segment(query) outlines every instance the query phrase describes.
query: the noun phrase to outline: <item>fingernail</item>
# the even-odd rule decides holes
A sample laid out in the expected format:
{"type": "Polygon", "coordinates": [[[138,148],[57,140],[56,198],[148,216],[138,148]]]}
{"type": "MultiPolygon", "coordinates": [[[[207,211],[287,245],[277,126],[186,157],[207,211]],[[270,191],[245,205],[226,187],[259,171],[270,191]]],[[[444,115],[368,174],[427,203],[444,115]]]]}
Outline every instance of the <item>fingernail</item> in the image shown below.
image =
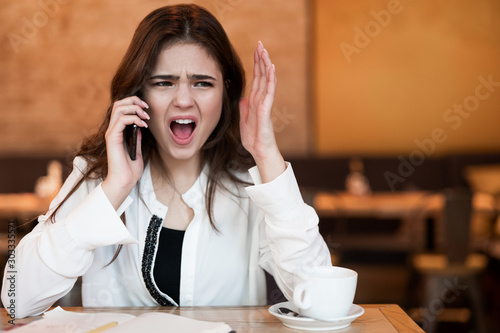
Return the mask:
{"type": "Polygon", "coordinates": [[[142,121],[143,124],[145,128],[148,128],[148,126],[146,122],[144,121],[142,121]]]}
{"type": "Polygon", "coordinates": [[[144,110],[143,112],[144,114],[147,119],[150,120],[150,116],[148,114],[148,112],[147,114],[144,110]]]}
{"type": "Polygon", "coordinates": [[[276,65],[272,64],[273,71],[275,71],[275,66],[276,65]]]}
{"type": "Polygon", "coordinates": [[[263,47],[263,43],[260,41],[257,43],[263,47]]]}
{"type": "Polygon", "coordinates": [[[149,109],[149,105],[144,101],[142,101],[143,104],[146,109],[149,109]]]}

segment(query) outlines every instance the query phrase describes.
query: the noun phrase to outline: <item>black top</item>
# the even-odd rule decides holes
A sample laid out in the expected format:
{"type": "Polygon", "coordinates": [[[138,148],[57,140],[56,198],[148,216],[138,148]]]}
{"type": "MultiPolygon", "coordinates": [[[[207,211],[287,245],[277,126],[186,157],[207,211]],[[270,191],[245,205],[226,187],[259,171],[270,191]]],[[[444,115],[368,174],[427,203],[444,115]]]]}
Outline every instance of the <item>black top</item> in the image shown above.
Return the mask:
{"type": "Polygon", "coordinates": [[[155,263],[153,273],[156,284],[161,291],[169,296],[179,305],[180,276],[181,278],[181,261],[182,247],[185,231],[183,230],[177,230],[161,227],[160,236],[158,247],[156,254],[155,263]]]}

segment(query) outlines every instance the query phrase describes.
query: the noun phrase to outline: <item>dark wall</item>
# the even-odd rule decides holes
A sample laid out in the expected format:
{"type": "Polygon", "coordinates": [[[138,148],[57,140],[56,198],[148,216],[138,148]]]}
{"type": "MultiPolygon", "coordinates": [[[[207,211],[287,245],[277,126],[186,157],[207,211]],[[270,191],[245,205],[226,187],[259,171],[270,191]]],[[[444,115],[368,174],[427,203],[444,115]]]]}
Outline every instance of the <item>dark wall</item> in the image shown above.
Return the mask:
{"type": "MultiPolygon", "coordinates": [[[[496,154],[475,154],[453,155],[436,158],[427,158],[420,163],[413,163],[408,157],[362,157],[364,172],[368,179],[373,191],[397,191],[417,189],[424,190],[440,190],[447,187],[467,186],[467,182],[464,176],[464,171],[467,166],[474,165],[500,163],[500,153],[496,154]]],[[[311,189],[328,190],[345,190],[345,180],[349,172],[349,165],[350,157],[345,157],[331,157],[319,158],[315,157],[285,158],[291,163],[300,186],[311,189]]],[[[52,160],[58,160],[63,164],[65,177],[71,171],[70,158],[57,156],[51,157],[18,157],[0,158],[0,193],[9,193],[32,192],[37,178],[47,174],[47,164],[52,160]]]]}
{"type": "Polygon", "coordinates": [[[18,157],[0,158],[0,193],[12,193],[33,192],[37,178],[47,175],[47,166],[50,161],[57,160],[61,162],[63,166],[63,173],[66,177],[70,168],[67,160],[65,157],[57,156],[51,157],[18,157]]]}
{"type": "MultiPolygon", "coordinates": [[[[465,168],[470,165],[476,165],[500,163],[500,153],[496,154],[473,154],[453,155],[436,158],[428,158],[423,160],[411,159],[402,156],[396,157],[361,157],[364,167],[364,173],[368,179],[372,190],[377,191],[428,190],[432,191],[450,187],[468,187],[464,174],[465,168]]],[[[318,158],[312,157],[310,158],[292,158],[286,159],[291,163],[299,183],[302,187],[314,189],[335,190],[345,190],[345,180],[349,172],[349,157],[338,157],[318,158]]]]}

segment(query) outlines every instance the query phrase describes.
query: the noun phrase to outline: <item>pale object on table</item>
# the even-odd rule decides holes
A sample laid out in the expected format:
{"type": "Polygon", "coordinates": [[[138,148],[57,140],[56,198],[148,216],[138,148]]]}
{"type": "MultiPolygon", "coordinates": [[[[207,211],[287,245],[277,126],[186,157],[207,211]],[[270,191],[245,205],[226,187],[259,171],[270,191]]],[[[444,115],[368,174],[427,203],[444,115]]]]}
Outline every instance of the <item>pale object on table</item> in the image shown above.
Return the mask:
{"type": "Polygon", "coordinates": [[[43,198],[50,198],[55,196],[60,189],[62,185],[62,166],[60,162],[54,160],[54,161],[49,162],[47,169],[47,175],[38,178],[35,187],[35,193],[38,197],[43,198]]]}
{"type": "Polygon", "coordinates": [[[473,190],[480,192],[484,192],[495,195],[496,194],[500,194],[500,164],[491,164],[487,165],[474,165],[470,166],[465,169],[465,177],[473,190]]]}
{"type": "Polygon", "coordinates": [[[350,172],[346,178],[345,186],[348,193],[356,196],[361,196],[370,195],[371,191],[368,179],[363,173],[364,167],[362,160],[359,158],[352,158],[349,162],[349,168],[350,172]]]}

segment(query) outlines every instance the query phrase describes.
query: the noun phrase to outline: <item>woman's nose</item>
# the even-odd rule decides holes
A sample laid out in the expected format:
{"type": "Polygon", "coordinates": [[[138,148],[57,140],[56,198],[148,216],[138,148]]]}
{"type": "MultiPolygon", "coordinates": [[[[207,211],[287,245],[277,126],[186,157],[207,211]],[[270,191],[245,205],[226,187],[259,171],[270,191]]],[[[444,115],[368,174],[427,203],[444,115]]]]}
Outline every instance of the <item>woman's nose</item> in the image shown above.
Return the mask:
{"type": "Polygon", "coordinates": [[[193,99],[192,92],[189,85],[187,84],[180,84],[176,90],[175,96],[174,99],[174,105],[181,108],[184,108],[192,106],[194,101],[193,99]]]}

